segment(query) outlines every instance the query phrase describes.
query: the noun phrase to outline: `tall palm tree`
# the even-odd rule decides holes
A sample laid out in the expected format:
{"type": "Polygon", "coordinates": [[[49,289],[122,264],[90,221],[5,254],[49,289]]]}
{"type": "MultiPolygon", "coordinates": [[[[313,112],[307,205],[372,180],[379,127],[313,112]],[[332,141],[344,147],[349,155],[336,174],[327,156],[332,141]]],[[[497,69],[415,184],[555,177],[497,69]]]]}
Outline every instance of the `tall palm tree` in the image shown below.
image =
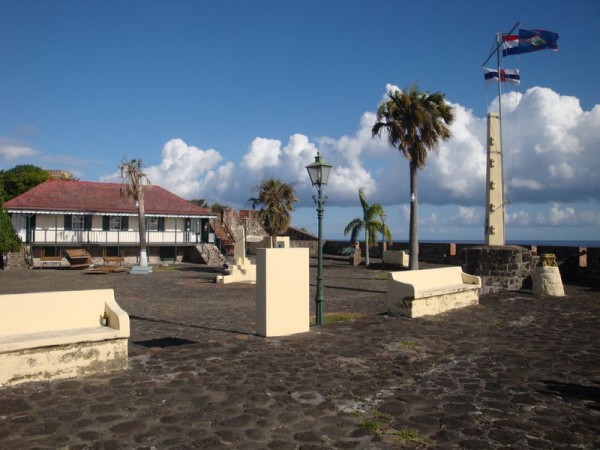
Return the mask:
{"type": "Polygon", "coordinates": [[[272,178],[263,180],[257,189],[259,193],[257,198],[249,198],[253,208],[260,206],[261,208],[258,214],[258,219],[267,233],[271,238],[271,246],[275,246],[276,237],[287,230],[291,222],[291,213],[294,209],[293,203],[299,201],[295,196],[295,189],[293,183],[285,183],[276,178],[272,178]]]}
{"type": "Polygon", "coordinates": [[[417,171],[425,166],[428,153],[436,150],[437,142],[450,139],[451,135],[449,128],[454,119],[453,108],[446,102],[443,94],[438,92],[431,94],[427,92],[421,92],[414,83],[409,89],[402,91],[397,90],[388,94],[389,99],[380,106],[377,111],[377,120],[372,129],[372,137],[379,136],[386,132],[389,145],[399,150],[402,155],[408,159],[410,172],[410,187],[411,191],[409,241],[410,253],[409,270],[418,270],[419,266],[418,253],[418,214],[417,171]]]}
{"type": "Polygon", "coordinates": [[[144,183],[150,184],[148,177],[143,171],[143,163],[141,159],[133,159],[129,161],[123,160],[119,166],[121,177],[123,181],[127,186],[127,195],[135,200],[138,209],[139,229],[140,251],[140,260],[139,265],[143,267],[148,267],[148,261],[146,243],[145,211],[144,198],[144,183]]]}
{"type": "Polygon", "coordinates": [[[344,235],[351,234],[350,239],[352,243],[356,242],[359,232],[364,230],[365,234],[365,266],[369,266],[370,262],[369,255],[369,247],[378,245],[377,238],[377,232],[382,233],[387,240],[391,243],[392,237],[388,227],[382,222],[375,218],[381,217],[381,214],[385,212],[380,204],[369,205],[366,200],[364,189],[360,187],[359,192],[359,197],[363,212],[363,217],[354,219],[344,228],[344,235]]]}

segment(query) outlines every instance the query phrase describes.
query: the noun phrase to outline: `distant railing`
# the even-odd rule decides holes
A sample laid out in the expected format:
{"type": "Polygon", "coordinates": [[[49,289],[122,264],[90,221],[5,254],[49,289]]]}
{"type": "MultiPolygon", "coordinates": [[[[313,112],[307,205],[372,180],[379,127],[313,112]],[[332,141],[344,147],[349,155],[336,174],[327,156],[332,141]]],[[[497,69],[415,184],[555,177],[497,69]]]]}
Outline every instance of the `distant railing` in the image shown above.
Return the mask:
{"type": "MultiPolygon", "coordinates": [[[[139,231],[114,231],[92,230],[58,230],[53,229],[37,229],[32,232],[32,243],[87,244],[139,244],[139,231]]],[[[193,244],[201,242],[201,235],[188,231],[146,231],[146,240],[148,244],[193,244]]]]}

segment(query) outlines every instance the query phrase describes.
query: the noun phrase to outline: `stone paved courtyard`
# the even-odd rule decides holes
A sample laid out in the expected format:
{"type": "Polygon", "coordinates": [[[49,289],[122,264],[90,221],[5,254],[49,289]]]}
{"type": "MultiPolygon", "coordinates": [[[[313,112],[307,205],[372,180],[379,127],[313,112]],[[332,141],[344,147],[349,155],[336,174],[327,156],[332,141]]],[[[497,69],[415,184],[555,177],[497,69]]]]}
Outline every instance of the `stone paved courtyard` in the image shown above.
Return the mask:
{"type": "MultiPolygon", "coordinates": [[[[313,327],[309,333],[283,338],[263,338],[255,335],[255,286],[210,283],[213,271],[205,266],[179,265],[158,269],[149,276],[121,274],[91,275],[65,270],[0,271],[0,293],[103,288],[113,288],[119,305],[130,314],[132,335],[129,342],[130,368],[123,372],[61,381],[32,383],[0,390],[0,449],[213,449],[316,449],[339,448],[372,449],[421,448],[600,448],[600,293],[597,288],[565,285],[566,298],[533,296],[529,290],[482,296],[480,305],[429,318],[407,319],[385,315],[385,282],[380,279],[381,267],[352,267],[345,260],[325,259],[325,312],[357,313],[354,319],[313,327]]],[[[311,311],[313,306],[316,261],[311,259],[311,311]]]]}

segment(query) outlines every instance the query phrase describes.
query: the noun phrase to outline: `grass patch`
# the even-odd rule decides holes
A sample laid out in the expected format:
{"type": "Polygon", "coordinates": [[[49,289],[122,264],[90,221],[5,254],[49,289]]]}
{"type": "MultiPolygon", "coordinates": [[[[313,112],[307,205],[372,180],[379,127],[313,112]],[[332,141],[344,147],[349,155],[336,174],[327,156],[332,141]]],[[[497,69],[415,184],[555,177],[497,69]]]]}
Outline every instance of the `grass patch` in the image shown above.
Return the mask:
{"type": "Polygon", "coordinates": [[[364,420],[360,425],[360,427],[369,431],[373,436],[380,437],[383,435],[394,436],[400,441],[411,444],[416,444],[429,447],[435,445],[435,441],[425,436],[422,436],[418,431],[406,428],[398,430],[393,429],[389,425],[393,418],[392,416],[382,413],[377,410],[371,411],[371,417],[364,420]]]}
{"type": "Polygon", "coordinates": [[[382,435],[381,434],[382,423],[376,420],[368,419],[360,423],[360,427],[365,429],[369,431],[369,433],[373,435],[378,437],[382,435]]]}
{"type": "Polygon", "coordinates": [[[421,436],[419,432],[415,430],[407,429],[402,429],[389,434],[397,436],[401,440],[408,443],[415,443],[430,446],[434,445],[435,442],[431,438],[421,436]]]}
{"type": "Polygon", "coordinates": [[[420,345],[415,341],[402,341],[400,344],[404,347],[411,349],[415,349],[420,345]]]}
{"type": "Polygon", "coordinates": [[[386,430],[392,418],[390,416],[380,412],[377,410],[371,411],[372,417],[363,421],[359,426],[369,431],[373,436],[379,437],[383,434],[388,434],[386,430]]]}
{"type": "Polygon", "coordinates": [[[386,281],[387,279],[387,272],[383,272],[378,274],[374,277],[375,280],[386,281]]]}
{"type": "Polygon", "coordinates": [[[368,315],[363,313],[349,312],[340,312],[338,313],[330,313],[324,315],[324,323],[327,324],[351,320],[354,320],[366,317],[368,315]]]}

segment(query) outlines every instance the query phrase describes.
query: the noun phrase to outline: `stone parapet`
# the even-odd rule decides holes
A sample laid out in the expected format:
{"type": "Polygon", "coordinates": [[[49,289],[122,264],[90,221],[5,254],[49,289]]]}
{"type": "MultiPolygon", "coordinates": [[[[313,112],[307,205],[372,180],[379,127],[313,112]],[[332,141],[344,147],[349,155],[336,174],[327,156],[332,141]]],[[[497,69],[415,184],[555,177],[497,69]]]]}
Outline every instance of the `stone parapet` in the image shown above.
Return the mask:
{"type": "Polygon", "coordinates": [[[478,246],[465,249],[465,261],[463,268],[464,272],[482,277],[482,294],[498,292],[509,290],[517,290],[531,287],[532,259],[531,251],[523,247],[515,246],[478,246]]]}

